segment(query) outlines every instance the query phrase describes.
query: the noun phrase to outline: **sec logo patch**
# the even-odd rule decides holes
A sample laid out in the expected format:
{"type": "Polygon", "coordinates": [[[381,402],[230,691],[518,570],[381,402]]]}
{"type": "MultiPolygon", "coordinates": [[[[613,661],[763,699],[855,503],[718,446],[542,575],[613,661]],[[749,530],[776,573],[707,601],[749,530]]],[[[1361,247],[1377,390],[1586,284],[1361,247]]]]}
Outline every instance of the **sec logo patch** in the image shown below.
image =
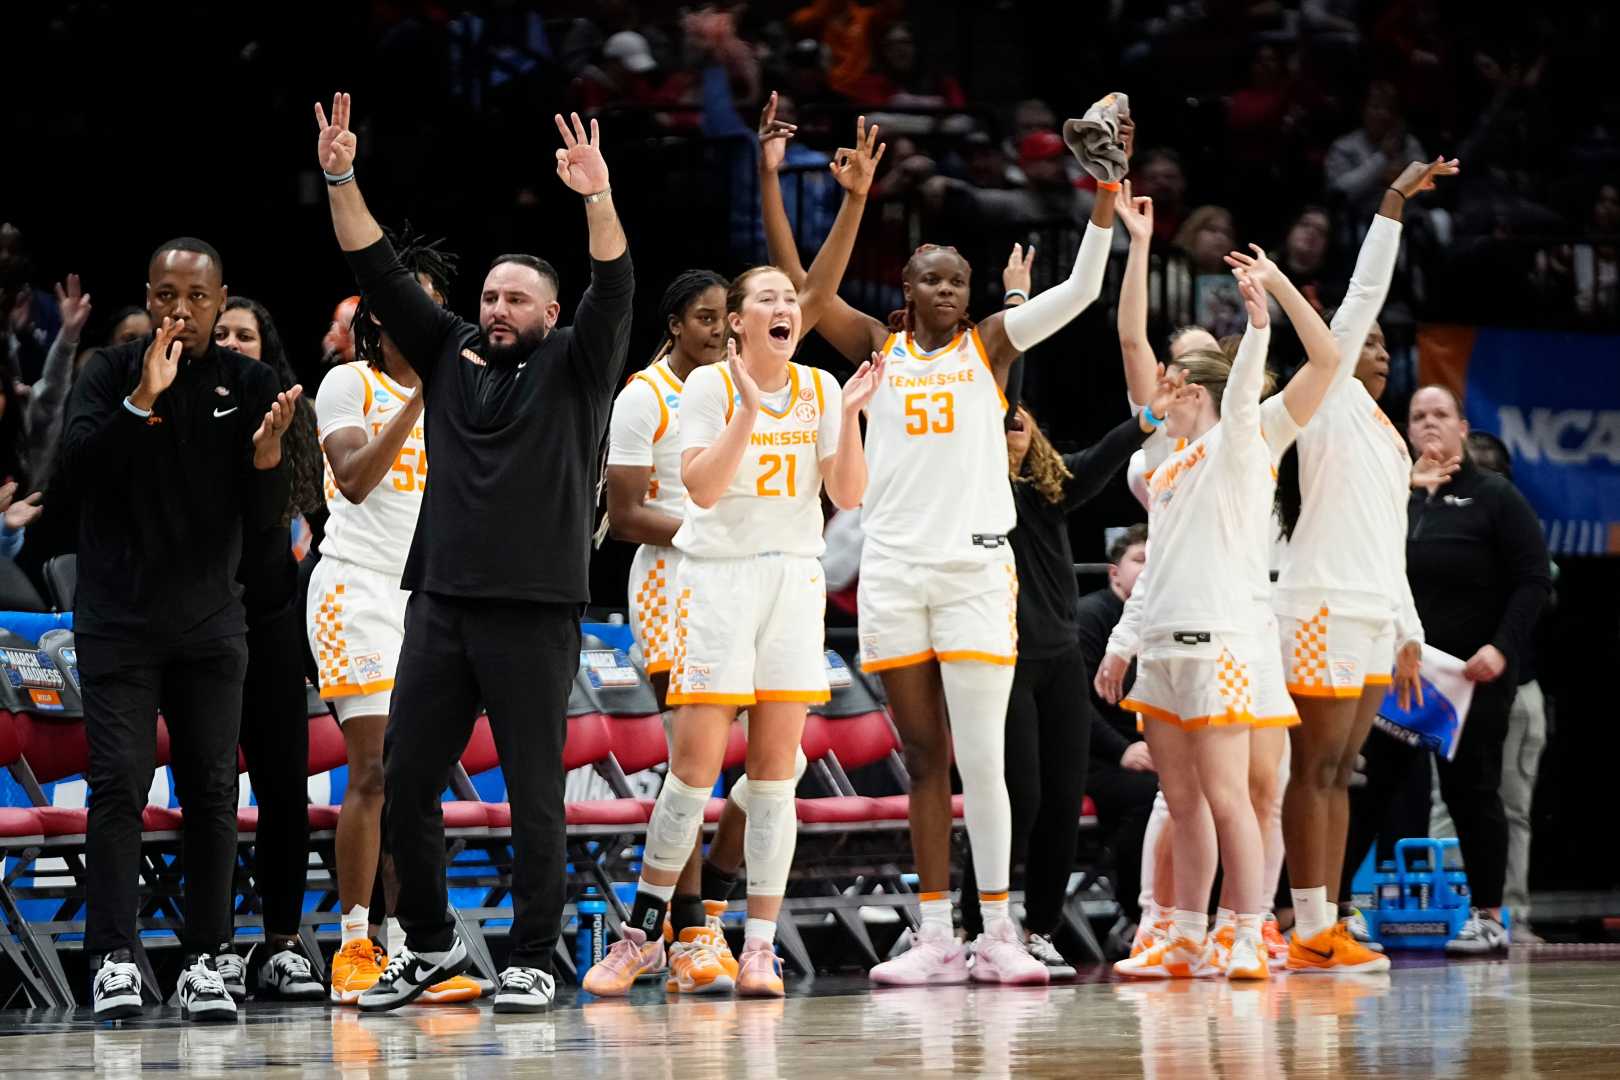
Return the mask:
{"type": "Polygon", "coordinates": [[[815,407],[807,403],[796,406],[795,415],[798,420],[804,423],[814,423],[816,416],[815,407]]]}

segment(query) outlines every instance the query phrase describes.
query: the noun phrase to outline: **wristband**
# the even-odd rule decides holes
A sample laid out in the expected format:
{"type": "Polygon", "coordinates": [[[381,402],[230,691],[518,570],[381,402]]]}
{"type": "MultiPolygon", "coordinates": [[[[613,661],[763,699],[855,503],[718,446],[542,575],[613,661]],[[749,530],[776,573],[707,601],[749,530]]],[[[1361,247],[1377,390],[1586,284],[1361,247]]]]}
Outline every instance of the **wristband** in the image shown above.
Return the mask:
{"type": "Polygon", "coordinates": [[[1104,181],[1098,180],[1097,185],[1098,189],[1114,192],[1120,191],[1122,187],[1121,183],[1115,182],[1104,181]]]}
{"type": "Polygon", "coordinates": [[[1016,296],[1025,301],[1030,299],[1028,292],[1023,289],[1007,289],[1004,295],[1004,302],[1016,296]]]}
{"type": "Polygon", "coordinates": [[[153,415],[153,410],[143,409],[135,405],[128,395],[123,401],[124,408],[134,415],[143,419],[150,419],[153,415]]]}
{"type": "Polygon", "coordinates": [[[1406,194],[1391,186],[1386,189],[1396,194],[1402,198],[1404,203],[1408,198],[1406,194]]]}
{"type": "Polygon", "coordinates": [[[347,171],[341,174],[333,174],[322,171],[328,185],[335,187],[354,182],[355,176],[355,169],[351,166],[347,171]]]}
{"type": "Polygon", "coordinates": [[[583,196],[583,201],[588,205],[600,202],[607,198],[611,193],[611,186],[598,192],[583,196]]]}
{"type": "Polygon", "coordinates": [[[1168,417],[1158,417],[1152,412],[1151,405],[1143,406],[1141,415],[1151,427],[1158,428],[1162,427],[1168,417]]]}

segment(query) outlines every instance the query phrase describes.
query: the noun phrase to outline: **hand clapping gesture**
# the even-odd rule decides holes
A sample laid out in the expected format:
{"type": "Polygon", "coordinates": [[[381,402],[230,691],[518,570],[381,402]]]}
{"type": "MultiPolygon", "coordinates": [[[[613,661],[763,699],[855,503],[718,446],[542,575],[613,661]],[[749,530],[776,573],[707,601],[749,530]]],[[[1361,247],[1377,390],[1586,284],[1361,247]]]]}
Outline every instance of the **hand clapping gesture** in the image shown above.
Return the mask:
{"type": "Polygon", "coordinates": [[[610,185],[608,167],[601,153],[598,121],[591,119],[588,136],[579,114],[571,113],[571,127],[560,114],[556,114],[554,120],[563,140],[563,147],[556,151],[557,174],[564,184],[579,195],[588,196],[607,191],[610,185]]]}
{"type": "Polygon", "coordinates": [[[760,392],[758,386],[742,362],[737,347],[737,338],[729,337],[727,342],[729,370],[740,399],[739,413],[757,414],[760,403],[760,392]]]}
{"type": "Polygon", "coordinates": [[[856,148],[839,148],[829,167],[837,182],[852,195],[865,196],[870,189],[878,164],[886,148],[886,144],[876,143],[880,127],[874,123],[868,130],[865,116],[859,116],[857,123],[856,148]]]}
{"type": "Polygon", "coordinates": [[[886,361],[878,352],[873,352],[869,361],[863,363],[857,371],[843,386],[843,407],[846,424],[851,422],[871,399],[882,382],[886,361]]]}
{"type": "Polygon", "coordinates": [[[262,470],[274,468],[280,464],[282,452],[281,440],[293,421],[296,404],[302,393],[301,385],[296,385],[289,390],[278,394],[252,438],[254,468],[262,470]]]}

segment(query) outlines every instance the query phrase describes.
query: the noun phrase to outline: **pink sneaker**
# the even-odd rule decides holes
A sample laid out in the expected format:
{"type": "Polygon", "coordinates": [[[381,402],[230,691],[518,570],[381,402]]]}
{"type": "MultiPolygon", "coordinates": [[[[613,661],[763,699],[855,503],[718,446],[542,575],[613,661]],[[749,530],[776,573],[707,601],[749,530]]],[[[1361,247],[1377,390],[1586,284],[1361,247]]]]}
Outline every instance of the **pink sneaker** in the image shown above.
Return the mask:
{"type": "Polygon", "coordinates": [[[738,995],[748,997],[785,997],[785,991],[782,975],[782,964],[771,943],[757,939],[748,939],[739,961],[739,974],[736,986],[738,995]]]}
{"type": "Polygon", "coordinates": [[[582,990],[600,997],[614,997],[627,995],[637,978],[644,974],[661,971],[665,968],[665,955],[662,937],[648,943],[644,931],[626,926],[621,929],[621,938],[610,946],[604,958],[587,971],[582,982],[582,990]]]}
{"type": "Polygon", "coordinates": [[[1047,985],[1050,976],[1046,966],[1032,956],[1020,938],[1016,928],[1009,920],[1003,920],[979,935],[973,944],[973,957],[970,970],[973,981],[1009,985],[1047,985]]]}
{"type": "Polygon", "coordinates": [[[869,973],[870,980],[877,985],[899,986],[957,985],[968,982],[966,952],[948,929],[925,926],[921,930],[911,934],[911,947],[899,956],[875,966],[869,973]]]}

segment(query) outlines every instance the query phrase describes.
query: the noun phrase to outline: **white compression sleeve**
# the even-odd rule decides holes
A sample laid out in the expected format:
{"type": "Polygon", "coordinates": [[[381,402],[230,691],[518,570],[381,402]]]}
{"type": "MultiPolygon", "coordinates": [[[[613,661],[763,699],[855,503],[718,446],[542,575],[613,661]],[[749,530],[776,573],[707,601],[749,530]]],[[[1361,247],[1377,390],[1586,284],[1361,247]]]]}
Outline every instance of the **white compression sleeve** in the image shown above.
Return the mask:
{"type": "Polygon", "coordinates": [[[749,807],[744,844],[748,896],[780,896],[784,894],[795,848],[797,827],[794,794],[796,782],[791,780],[754,780],[750,786],[749,807]]]}
{"type": "Polygon", "coordinates": [[[1071,277],[1018,306],[1007,310],[1003,316],[1008,341],[1020,352],[1025,352],[1059,331],[1077,316],[1099,296],[1111,246],[1112,231],[1088,222],[1071,277]]]}
{"type": "Polygon", "coordinates": [[[690,786],[671,773],[666,778],[648,826],[644,862],[647,866],[667,872],[679,872],[686,864],[700,833],[711,788],[690,786]]]}
{"type": "Polygon", "coordinates": [[[949,662],[939,664],[949,716],[957,768],[962,779],[965,819],[980,892],[999,892],[1009,888],[1012,835],[1011,811],[1004,770],[1006,717],[1014,671],[1011,666],[971,662],[949,662]]]}
{"type": "MultiPolygon", "coordinates": [[[[749,812],[749,804],[751,785],[749,778],[745,774],[737,780],[730,792],[729,796],[745,814],[749,812]]],[[[794,775],[793,779],[795,786],[802,777],[807,767],[807,759],[801,746],[795,749],[794,775]]]]}

